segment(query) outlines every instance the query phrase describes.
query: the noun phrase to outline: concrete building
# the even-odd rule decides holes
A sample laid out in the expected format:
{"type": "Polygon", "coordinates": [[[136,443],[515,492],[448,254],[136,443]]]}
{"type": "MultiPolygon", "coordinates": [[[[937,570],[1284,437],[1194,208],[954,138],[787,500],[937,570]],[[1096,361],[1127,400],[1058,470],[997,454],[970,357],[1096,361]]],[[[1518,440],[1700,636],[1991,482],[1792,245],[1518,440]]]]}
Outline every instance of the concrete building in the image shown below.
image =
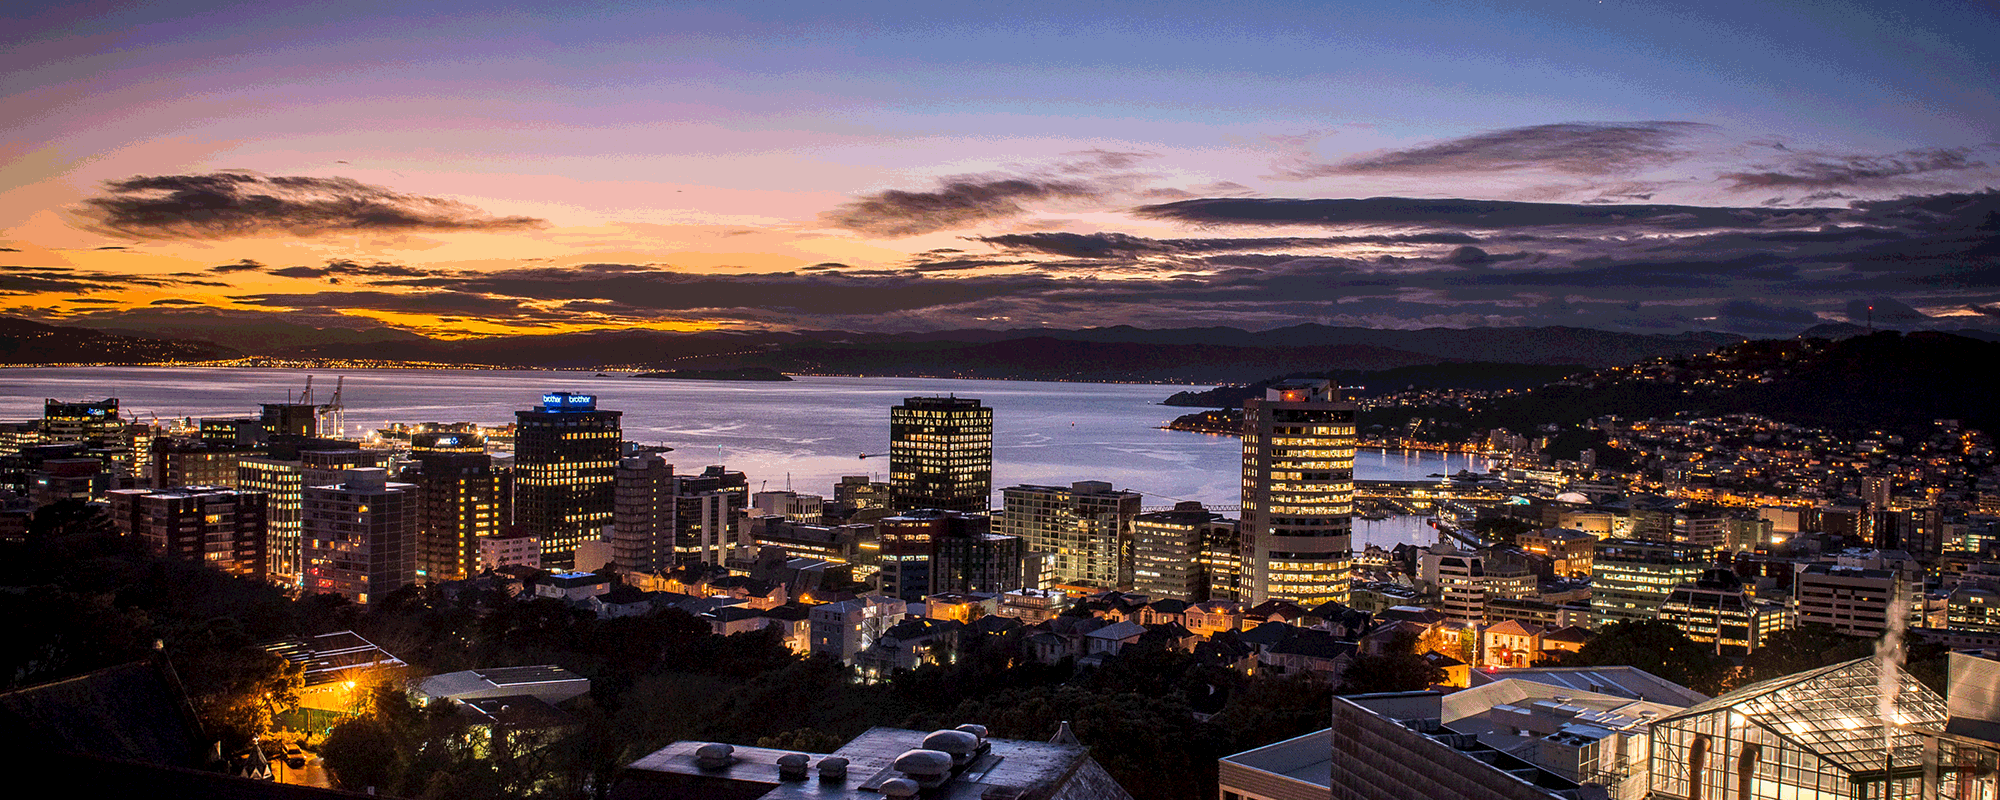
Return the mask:
{"type": "Polygon", "coordinates": [[[613,522],[615,499],[615,477],[621,455],[621,412],[597,409],[595,396],[565,392],[545,393],[539,407],[516,412],[515,469],[515,522],[541,538],[544,563],[552,567],[567,568],[574,563],[574,549],[581,540],[601,538],[602,529],[613,522]]]}
{"type": "Polygon", "coordinates": [[[1212,587],[1222,583],[1225,597],[1233,596],[1236,576],[1231,568],[1229,574],[1217,575],[1218,566],[1234,567],[1237,524],[1207,510],[1199,501],[1178,502],[1173,510],[1139,514],[1133,521],[1133,590],[1154,598],[1201,602],[1213,598],[1212,587]],[[1229,555],[1229,559],[1219,566],[1210,554],[1218,550],[1229,555]]]}
{"type": "Polygon", "coordinates": [[[1334,386],[1323,379],[1278,382],[1267,389],[1264,397],[1246,400],[1242,450],[1242,516],[1239,530],[1245,600],[1254,604],[1281,598],[1310,607],[1326,602],[1347,602],[1351,575],[1351,527],[1356,406],[1338,400],[1334,386]]]}
{"type": "Polygon", "coordinates": [[[168,437],[158,437],[153,440],[150,462],[150,485],[154,488],[169,488],[191,486],[216,486],[235,487],[239,479],[239,462],[242,458],[259,456],[259,451],[252,446],[168,437]]]}
{"type": "Polygon", "coordinates": [[[262,579],[267,573],[266,524],[266,496],[259,492],[212,487],[183,487],[159,490],[114,490],[108,493],[111,515],[122,533],[143,540],[152,551],[175,560],[203,563],[229,573],[262,579]]]}
{"type": "Polygon", "coordinates": [[[692,475],[677,474],[672,477],[675,508],[675,559],[682,566],[701,563],[723,565],[730,549],[739,545],[743,512],[749,505],[748,479],[741,471],[729,471],[722,465],[709,465],[701,473],[692,475]]]}
{"type": "Polygon", "coordinates": [[[907,613],[908,604],[898,598],[881,595],[866,595],[855,599],[812,606],[808,611],[812,654],[826,653],[850,666],[860,653],[873,645],[883,632],[903,620],[907,613]]]}
{"type": "Polygon", "coordinates": [[[1115,490],[1111,483],[1099,481],[1078,481],[1068,487],[1019,485],[1002,489],[1003,503],[1000,533],[1022,539],[1030,552],[1050,554],[1056,584],[1107,589],[1131,587],[1133,578],[1132,525],[1141,510],[1141,494],[1115,490]]]}
{"type": "Polygon", "coordinates": [[[899,511],[932,508],[980,514],[990,513],[991,493],[993,409],[982,406],[978,399],[949,397],[911,397],[890,409],[890,478],[892,510],[899,511]]]}
{"type": "Polygon", "coordinates": [[[675,543],[677,503],[674,494],[673,467],[658,453],[638,453],[621,458],[614,479],[614,513],[610,539],[613,548],[612,563],[623,571],[659,572],[676,566],[675,543]]]}
{"type": "Polygon", "coordinates": [[[1218,788],[1222,800],[1325,800],[1331,793],[1333,732],[1327,729],[1224,757],[1218,762],[1218,788]]]}
{"type": "Polygon", "coordinates": [[[521,529],[511,533],[504,533],[478,540],[480,565],[483,570],[495,570],[507,566],[523,566],[539,570],[541,566],[540,538],[521,529]]]}
{"type": "Polygon", "coordinates": [[[238,458],[235,486],[239,489],[261,491],[268,496],[269,561],[271,578],[276,582],[295,585],[303,571],[303,491],[306,486],[321,486],[338,482],[346,469],[383,467],[387,460],[386,452],[362,450],[356,443],[333,440],[285,441],[271,446],[266,455],[238,458]]]}
{"type": "Polygon", "coordinates": [[[1598,543],[1593,557],[1591,599],[1593,627],[1601,628],[1614,622],[1639,621],[1657,618],[1660,607],[1674,587],[1697,580],[1712,564],[1705,550],[1693,545],[1658,540],[1608,539],[1598,543]]]}
{"type": "Polygon", "coordinates": [[[1798,623],[1828,625],[1847,635],[1870,638],[1880,637],[1888,628],[1893,613],[1907,614],[1916,595],[1907,577],[1893,570],[1819,563],[1805,566],[1794,578],[1794,602],[1798,623]]]}
{"type": "Polygon", "coordinates": [[[753,516],[781,516],[798,522],[817,523],[822,521],[825,499],[821,496],[784,490],[753,493],[750,498],[750,508],[753,516]]]}
{"type": "Polygon", "coordinates": [[[339,484],[306,487],[302,492],[303,586],[308,593],[337,593],[360,605],[415,582],[417,561],[413,485],[388,482],[386,470],[374,467],[345,470],[339,484]]]}

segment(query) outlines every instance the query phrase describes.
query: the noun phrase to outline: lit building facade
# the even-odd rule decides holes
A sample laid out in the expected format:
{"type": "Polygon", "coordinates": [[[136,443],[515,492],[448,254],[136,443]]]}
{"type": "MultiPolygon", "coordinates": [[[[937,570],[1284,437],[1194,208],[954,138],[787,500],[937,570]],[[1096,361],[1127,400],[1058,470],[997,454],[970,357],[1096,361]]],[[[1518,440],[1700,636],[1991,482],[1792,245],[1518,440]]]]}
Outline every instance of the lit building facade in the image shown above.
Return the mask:
{"type": "Polygon", "coordinates": [[[545,393],[540,407],[516,412],[515,488],[515,522],[541,538],[544,567],[563,570],[573,565],[575,548],[584,540],[600,538],[603,527],[612,524],[615,508],[615,480],[621,454],[621,412],[597,409],[595,396],[565,392],[545,393]]]}
{"type": "Polygon", "coordinates": [[[741,528],[749,495],[747,475],[739,471],[729,471],[722,465],[709,465],[701,474],[672,476],[675,511],[675,557],[681,565],[704,563],[722,565],[727,557],[729,549],[740,543],[741,528]]]}
{"type": "Polygon", "coordinates": [[[302,494],[302,527],[304,538],[303,588],[308,593],[336,593],[358,604],[366,604],[416,581],[417,549],[415,538],[416,505],[411,484],[389,482],[387,471],[376,467],[345,470],[337,484],[305,487],[302,494]]]}
{"type": "Polygon", "coordinates": [[[1133,590],[1153,598],[1200,602],[1211,599],[1211,587],[1218,583],[1230,585],[1229,575],[1219,580],[1213,572],[1216,566],[1212,558],[1206,558],[1211,542],[1229,542],[1228,552],[1233,562],[1236,525],[1195,500],[1176,503],[1174,510],[1139,514],[1133,521],[1133,590]]]}
{"type": "Polygon", "coordinates": [[[933,508],[980,514],[989,513],[991,504],[993,411],[974,398],[938,397],[911,397],[890,409],[890,463],[891,509],[898,511],[933,508]]]}
{"type": "Polygon", "coordinates": [[[238,458],[236,488],[264,492],[268,498],[268,538],[270,578],[275,582],[295,584],[302,572],[302,506],[303,488],[308,485],[324,485],[336,482],[346,469],[382,466],[387,455],[378,451],[363,451],[356,444],[327,440],[313,440],[301,446],[274,448],[270,455],[238,458]]]}
{"type": "Polygon", "coordinates": [[[461,433],[423,433],[413,436],[411,453],[417,468],[404,473],[404,479],[416,486],[417,579],[426,582],[458,580],[475,574],[481,570],[480,539],[498,534],[503,520],[501,477],[486,450],[483,436],[461,433]]]}
{"type": "Polygon", "coordinates": [[[1591,596],[1592,626],[1600,629],[1614,622],[1635,622],[1658,618],[1660,609],[1674,588],[1696,580],[1712,565],[1706,550],[1690,544],[1654,540],[1610,539],[1598,542],[1593,558],[1591,596]]]}
{"type": "Polygon", "coordinates": [[[1114,490],[1112,483],[1098,481],[1078,481],[1068,487],[1019,485],[1003,489],[1002,534],[1020,538],[1031,552],[1050,554],[1056,584],[1109,589],[1131,587],[1133,578],[1132,525],[1141,510],[1141,494],[1114,490]]]}
{"type": "Polygon", "coordinates": [[[1660,618],[1673,624],[1692,640],[1714,644],[1719,655],[1739,656],[1756,649],[1773,633],[1793,626],[1796,617],[1788,606],[1759,599],[1750,593],[1734,572],[1726,569],[1713,569],[1705,572],[1696,581],[1675,587],[1662,604],[1660,618]]]}
{"type": "Polygon", "coordinates": [[[1269,386],[1264,397],[1246,400],[1242,448],[1242,515],[1239,530],[1243,584],[1249,603],[1281,598],[1310,607],[1326,602],[1346,602],[1351,578],[1351,527],[1356,406],[1339,400],[1331,382],[1323,380],[1291,380],[1269,386]]]}

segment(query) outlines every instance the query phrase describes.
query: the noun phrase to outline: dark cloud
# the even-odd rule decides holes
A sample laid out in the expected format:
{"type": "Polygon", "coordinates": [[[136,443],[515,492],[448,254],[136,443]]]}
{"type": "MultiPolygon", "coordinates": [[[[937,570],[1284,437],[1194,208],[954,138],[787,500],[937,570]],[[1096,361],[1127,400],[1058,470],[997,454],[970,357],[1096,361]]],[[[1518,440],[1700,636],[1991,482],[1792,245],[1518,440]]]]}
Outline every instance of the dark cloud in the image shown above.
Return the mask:
{"type": "Polygon", "coordinates": [[[446,314],[469,315],[482,318],[511,320],[551,316],[525,305],[519,298],[492,296],[459,291],[386,292],[378,291],[340,291],[303,294],[270,294],[235,296],[230,298],[240,304],[290,309],[361,309],[421,314],[446,314]]]}
{"type": "Polygon", "coordinates": [[[922,234],[997,219],[1014,217],[1025,213],[1022,202],[1095,198],[1100,192],[1082,181],[1031,178],[963,178],[944,182],[937,190],[926,192],[887,190],[850,202],[825,215],[828,224],[873,236],[896,237],[922,234]]]}
{"type": "Polygon", "coordinates": [[[148,239],[215,239],[279,233],[308,237],[334,233],[365,232],[517,230],[544,226],[543,220],[526,217],[492,217],[465,203],[439,198],[404,194],[350,179],[295,176],[267,176],[237,171],[206,174],[141,176],[106,183],[104,195],[86,200],[81,210],[87,228],[148,239]]]}
{"type": "Polygon", "coordinates": [[[265,270],[269,274],[281,277],[304,278],[317,278],[331,276],[348,276],[390,278],[422,277],[437,274],[433,271],[383,262],[364,264],[342,259],[328,260],[322,267],[296,266],[265,270]]]}
{"type": "Polygon", "coordinates": [[[1144,206],[1133,210],[1140,217],[1197,224],[1356,226],[1380,225],[1435,226],[1475,230],[1555,227],[1682,231],[1737,228],[1798,227],[1829,222],[1840,209],[1781,209],[1622,204],[1569,204],[1450,199],[1383,198],[1357,199],[1210,198],[1144,206]]]}
{"type": "Polygon", "coordinates": [[[261,271],[267,267],[263,263],[246,258],[230,263],[211,267],[209,271],[220,273],[230,273],[246,271],[261,271]]]}
{"type": "Polygon", "coordinates": [[[1725,330],[1752,335],[1790,335],[1824,322],[1818,315],[1807,309],[1794,306],[1763,303],[1755,300],[1737,299],[1722,302],[1717,306],[1716,326],[1725,330]]]}
{"type": "Polygon", "coordinates": [[[95,298],[82,297],[78,298],[66,298],[64,302],[75,304],[116,304],[121,301],[103,298],[95,298]]]}
{"type": "Polygon", "coordinates": [[[153,301],[148,305],[155,306],[199,306],[203,304],[196,301],[177,298],[167,298],[153,301]]]}
{"type": "MultiPolygon", "coordinates": [[[[1985,162],[1974,160],[1971,148],[1926,148],[1883,156],[1804,154],[1792,157],[1776,168],[1765,171],[1731,172],[1720,175],[1734,190],[1760,190],[1793,188],[1827,190],[1877,184],[1888,180],[1932,173],[1972,169],[1986,166],[1985,162]]],[[[1807,201],[1846,196],[1835,192],[1822,191],[1808,196],[1807,201]]]]}
{"type": "Polygon", "coordinates": [[[1966,305],[1968,309],[1979,314],[1996,319],[2000,319],[2000,305],[1993,305],[1991,306],[1974,303],[1966,305]]]}
{"type": "Polygon", "coordinates": [[[187,280],[161,275],[137,275],[93,271],[62,267],[0,266],[0,293],[14,294],[69,293],[122,290],[136,287],[159,288],[188,284],[222,286],[223,284],[187,280]]]}
{"type": "Polygon", "coordinates": [[[1616,123],[1559,123],[1501,130],[1329,164],[1307,163],[1282,166],[1277,177],[1303,179],[1336,175],[1393,174],[1428,176],[1532,170],[1545,170],[1584,176],[1602,176],[1670,163],[1691,154],[1679,144],[1687,136],[1711,127],[1693,122],[1649,121],[1616,123]]]}
{"type": "Polygon", "coordinates": [[[1337,247],[1347,245],[1374,245],[1471,244],[1480,240],[1462,233],[1448,232],[1389,235],[1322,237],[1213,238],[1191,239],[1153,239],[1112,232],[1085,234],[1062,232],[1037,232],[971,238],[977,241],[1015,252],[1034,252],[1071,258],[1135,258],[1147,255],[1178,255],[1281,248],[1337,247]]]}

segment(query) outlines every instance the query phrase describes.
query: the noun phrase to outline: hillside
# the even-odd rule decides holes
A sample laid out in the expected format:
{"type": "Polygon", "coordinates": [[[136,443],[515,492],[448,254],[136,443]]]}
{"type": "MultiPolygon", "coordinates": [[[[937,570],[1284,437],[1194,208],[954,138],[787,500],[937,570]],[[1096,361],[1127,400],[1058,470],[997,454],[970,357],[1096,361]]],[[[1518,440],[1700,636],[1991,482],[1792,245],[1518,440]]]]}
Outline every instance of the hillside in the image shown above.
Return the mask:
{"type": "Polygon", "coordinates": [[[0,318],[0,365],[60,363],[120,364],[207,360],[235,357],[238,353],[228,348],[206,342],[166,340],[114,334],[89,329],[50,325],[21,319],[0,318]]]}
{"type": "MultiPolygon", "coordinates": [[[[1667,417],[1684,412],[1699,416],[1754,412],[1787,423],[1851,433],[1879,430],[1909,435],[1927,429],[1934,419],[1957,419],[1971,427],[1989,431],[2000,429],[2000,374],[2000,343],[1941,333],[1889,331],[1837,340],[1819,339],[1760,340],[1718,350],[1710,355],[1653,360],[1625,367],[1600,370],[1516,396],[1490,401],[1465,412],[1454,409],[1412,409],[1412,413],[1470,431],[1501,427],[1519,431],[1544,423],[1571,425],[1606,414],[1632,418],[1667,417]]],[[[1373,423],[1394,425],[1390,415],[1382,414],[1373,423]]]]}

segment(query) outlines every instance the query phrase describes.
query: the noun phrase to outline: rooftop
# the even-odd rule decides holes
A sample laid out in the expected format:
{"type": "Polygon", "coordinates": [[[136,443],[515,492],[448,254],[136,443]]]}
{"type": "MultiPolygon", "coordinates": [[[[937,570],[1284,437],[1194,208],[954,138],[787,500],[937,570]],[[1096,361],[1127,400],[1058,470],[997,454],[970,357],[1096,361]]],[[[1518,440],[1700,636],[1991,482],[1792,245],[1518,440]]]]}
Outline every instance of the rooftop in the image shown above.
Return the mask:
{"type": "Polygon", "coordinates": [[[1708,696],[1628,665],[1604,667],[1548,667],[1474,670],[1471,675],[1472,687],[1510,678],[1527,680],[1564,688],[1643,700],[1681,707],[1688,707],[1709,700],[1708,696]]]}

